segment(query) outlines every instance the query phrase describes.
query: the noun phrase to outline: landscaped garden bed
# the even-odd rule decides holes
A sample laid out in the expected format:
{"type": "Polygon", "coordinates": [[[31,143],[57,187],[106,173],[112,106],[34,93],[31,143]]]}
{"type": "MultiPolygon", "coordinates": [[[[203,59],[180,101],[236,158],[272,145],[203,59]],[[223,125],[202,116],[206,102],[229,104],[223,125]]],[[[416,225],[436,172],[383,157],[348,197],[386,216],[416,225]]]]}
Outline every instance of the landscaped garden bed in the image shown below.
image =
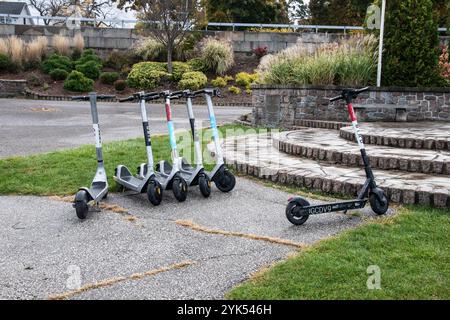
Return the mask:
{"type": "Polygon", "coordinates": [[[9,80],[27,80],[28,95],[36,96],[65,97],[94,91],[105,94],[114,94],[121,98],[139,90],[154,91],[189,89],[194,90],[209,86],[219,86],[226,101],[230,105],[251,104],[251,92],[250,85],[257,79],[253,72],[259,64],[259,58],[252,54],[243,54],[236,58],[229,43],[224,43],[212,38],[207,38],[199,44],[196,50],[192,50],[187,54],[178,54],[179,61],[174,61],[171,73],[165,59],[166,52],[160,45],[150,38],[141,42],[128,51],[113,51],[101,55],[94,50],[84,48],[83,38],[77,36],[73,39],[58,36],[54,39],[50,50],[46,38],[40,36],[31,42],[26,43],[16,37],[0,40],[0,79],[9,80]]]}

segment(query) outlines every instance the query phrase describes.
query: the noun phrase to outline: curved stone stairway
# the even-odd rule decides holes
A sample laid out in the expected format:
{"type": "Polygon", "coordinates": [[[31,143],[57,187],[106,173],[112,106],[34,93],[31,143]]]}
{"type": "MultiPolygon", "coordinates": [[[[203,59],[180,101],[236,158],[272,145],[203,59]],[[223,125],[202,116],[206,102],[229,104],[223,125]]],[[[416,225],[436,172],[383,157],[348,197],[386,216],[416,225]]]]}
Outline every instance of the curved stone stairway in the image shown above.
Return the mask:
{"type": "MultiPolygon", "coordinates": [[[[315,125],[315,128],[297,127],[295,131],[231,137],[224,141],[225,161],[239,172],[278,182],[330,193],[335,193],[351,196],[356,196],[358,189],[362,187],[365,177],[357,144],[353,141],[355,137],[347,134],[351,128],[344,126],[336,126],[337,130],[323,129],[315,125]]],[[[385,190],[393,203],[419,204],[450,208],[450,158],[448,129],[441,130],[438,123],[420,124],[421,130],[413,129],[416,123],[406,124],[397,128],[398,124],[370,123],[362,123],[361,127],[362,133],[368,133],[366,140],[367,151],[379,186],[385,190]],[[413,141],[414,148],[404,148],[412,143],[407,141],[413,141]],[[393,139],[397,139],[397,146],[394,145],[393,139]],[[398,143],[402,138],[405,143],[398,143]]]]}

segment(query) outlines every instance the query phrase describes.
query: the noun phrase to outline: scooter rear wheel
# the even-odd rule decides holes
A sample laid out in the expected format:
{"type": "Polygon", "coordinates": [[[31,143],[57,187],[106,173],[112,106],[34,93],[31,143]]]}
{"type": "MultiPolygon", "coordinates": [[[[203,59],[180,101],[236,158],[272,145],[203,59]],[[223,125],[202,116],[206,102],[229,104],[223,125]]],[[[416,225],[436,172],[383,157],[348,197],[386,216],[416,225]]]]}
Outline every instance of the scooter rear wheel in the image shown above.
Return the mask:
{"type": "Polygon", "coordinates": [[[210,196],[211,192],[211,184],[210,180],[208,176],[204,174],[202,174],[199,178],[199,187],[202,194],[205,198],[208,198],[210,196]]]}
{"type": "Polygon", "coordinates": [[[304,199],[297,199],[296,201],[292,201],[287,205],[286,212],[286,216],[289,221],[293,224],[298,226],[302,225],[308,220],[309,216],[310,215],[299,216],[295,215],[294,212],[295,208],[308,206],[310,205],[309,202],[304,199]]]}
{"type": "Polygon", "coordinates": [[[188,188],[187,184],[185,180],[179,177],[175,178],[174,179],[172,185],[173,193],[175,197],[179,202],[183,202],[186,200],[187,196],[188,188]]]}
{"type": "Polygon", "coordinates": [[[382,196],[381,200],[375,193],[370,194],[369,199],[370,205],[373,211],[378,215],[384,215],[387,211],[389,207],[389,201],[386,196],[384,192],[382,192],[382,196]]]}
{"type": "Polygon", "coordinates": [[[220,175],[214,181],[216,185],[217,188],[221,191],[226,193],[229,192],[234,189],[236,182],[236,180],[234,176],[228,169],[224,169],[220,175]]]}
{"type": "Polygon", "coordinates": [[[147,189],[147,195],[148,199],[153,205],[157,206],[161,203],[163,195],[163,190],[161,185],[158,181],[154,180],[150,181],[149,181],[147,189]]]}
{"type": "Polygon", "coordinates": [[[82,220],[86,219],[89,210],[88,201],[88,196],[85,190],[79,190],[75,198],[75,207],[76,213],[78,218],[82,220]]]}

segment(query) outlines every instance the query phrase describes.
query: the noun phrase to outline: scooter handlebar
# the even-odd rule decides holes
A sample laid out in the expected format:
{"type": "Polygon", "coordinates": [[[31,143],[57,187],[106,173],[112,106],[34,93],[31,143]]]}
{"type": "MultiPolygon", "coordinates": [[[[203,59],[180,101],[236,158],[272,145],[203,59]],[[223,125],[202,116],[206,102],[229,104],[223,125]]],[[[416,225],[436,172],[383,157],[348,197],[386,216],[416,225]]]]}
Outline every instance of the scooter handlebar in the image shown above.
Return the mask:
{"type": "Polygon", "coordinates": [[[349,89],[343,90],[343,92],[338,96],[330,99],[329,101],[332,102],[343,99],[351,99],[356,97],[361,93],[369,90],[371,88],[369,87],[364,87],[364,88],[353,90],[355,89],[349,89]]]}
{"type": "Polygon", "coordinates": [[[210,89],[204,89],[192,92],[191,91],[191,95],[195,97],[196,96],[203,94],[208,94],[212,96],[214,96],[221,97],[221,93],[219,89],[217,88],[212,89],[212,88],[210,89]]]}

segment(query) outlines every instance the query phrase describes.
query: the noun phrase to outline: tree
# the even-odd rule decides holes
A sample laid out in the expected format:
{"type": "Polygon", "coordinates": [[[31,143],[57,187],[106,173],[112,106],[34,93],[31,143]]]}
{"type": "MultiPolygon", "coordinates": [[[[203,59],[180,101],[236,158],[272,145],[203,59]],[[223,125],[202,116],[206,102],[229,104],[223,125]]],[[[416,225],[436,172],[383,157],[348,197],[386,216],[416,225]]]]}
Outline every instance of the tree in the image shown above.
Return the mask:
{"type": "Polygon", "coordinates": [[[309,12],[308,5],[303,2],[305,1],[301,0],[287,0],[287,2],[289,10],[289,17],[291,21],[295,20],[296,19],[305,20],[308,18],[309,12]]]}
{"type": "Polygon", "coordinates": [[[205,2],[207,16],[209,21],[218,22],[254,23],[285,23],[289,22],[288,11],[288,5],[285,1],[267,0],[209,0],[205,2]]]}
{"type": "MultiPolygon", "coordinates": [[[[63,16],[64,13],[71,4],[71,0],[29,0],[29,5],[35,9],[39,14],[41,16],[47,16],[51,17],[58,16],[63,16]]],[[[44,19],[44,24],[49,25],[51,20],[44,19]]]]}
{"type": "Polygon", "coordinates": [[[311,18],[311,23],[321,25],[344,25],[359,26],[363,25],[368,7],[373,3],[373,0],[310,0],[309,7],[311,18]]]}
{"type": "MultiPolygon", "coordinates": [[[[80,15],[85,18],[107,18],[109,15],[109,10],[112,5],[112,0],[99,0],[101,1],[93,0],[29,0],[30,6],[36,9],[40,16],[48,16],[53,17],[57,16],[68,17],[74,14],[77,9],[80,15]]],[[[44,19],[44,24],[48,26],[52,20],[44,19]]],[[[101,24],[98,22],[97,26],[101,24]]]]}
{"type": "Polygon", "coordinates": [[[438,62],[439,58],[439,50],[438,25],[433,12],[433,2],[430,0],[388,0],[387,4],[385,30],[385,48],[383,72],[383,84],[393,86],[407,86],[414,87],[421,86],[428,87],[445,85],[442,77],[439,72],[438,62]]]}
{"type": "Polygon", "coordinates": [[[188,29],[196,23],[200,9],[200,2],[196,0],[112,0],[118,3],[118,8],[128,10],[132,9],[138,12],[138,18],[144,20],[147,28],[154,38],[164,45],[167,50],[168,73],[172,73],[172,59],[174,48],[180,44],[186,36],[188,29]]]}

